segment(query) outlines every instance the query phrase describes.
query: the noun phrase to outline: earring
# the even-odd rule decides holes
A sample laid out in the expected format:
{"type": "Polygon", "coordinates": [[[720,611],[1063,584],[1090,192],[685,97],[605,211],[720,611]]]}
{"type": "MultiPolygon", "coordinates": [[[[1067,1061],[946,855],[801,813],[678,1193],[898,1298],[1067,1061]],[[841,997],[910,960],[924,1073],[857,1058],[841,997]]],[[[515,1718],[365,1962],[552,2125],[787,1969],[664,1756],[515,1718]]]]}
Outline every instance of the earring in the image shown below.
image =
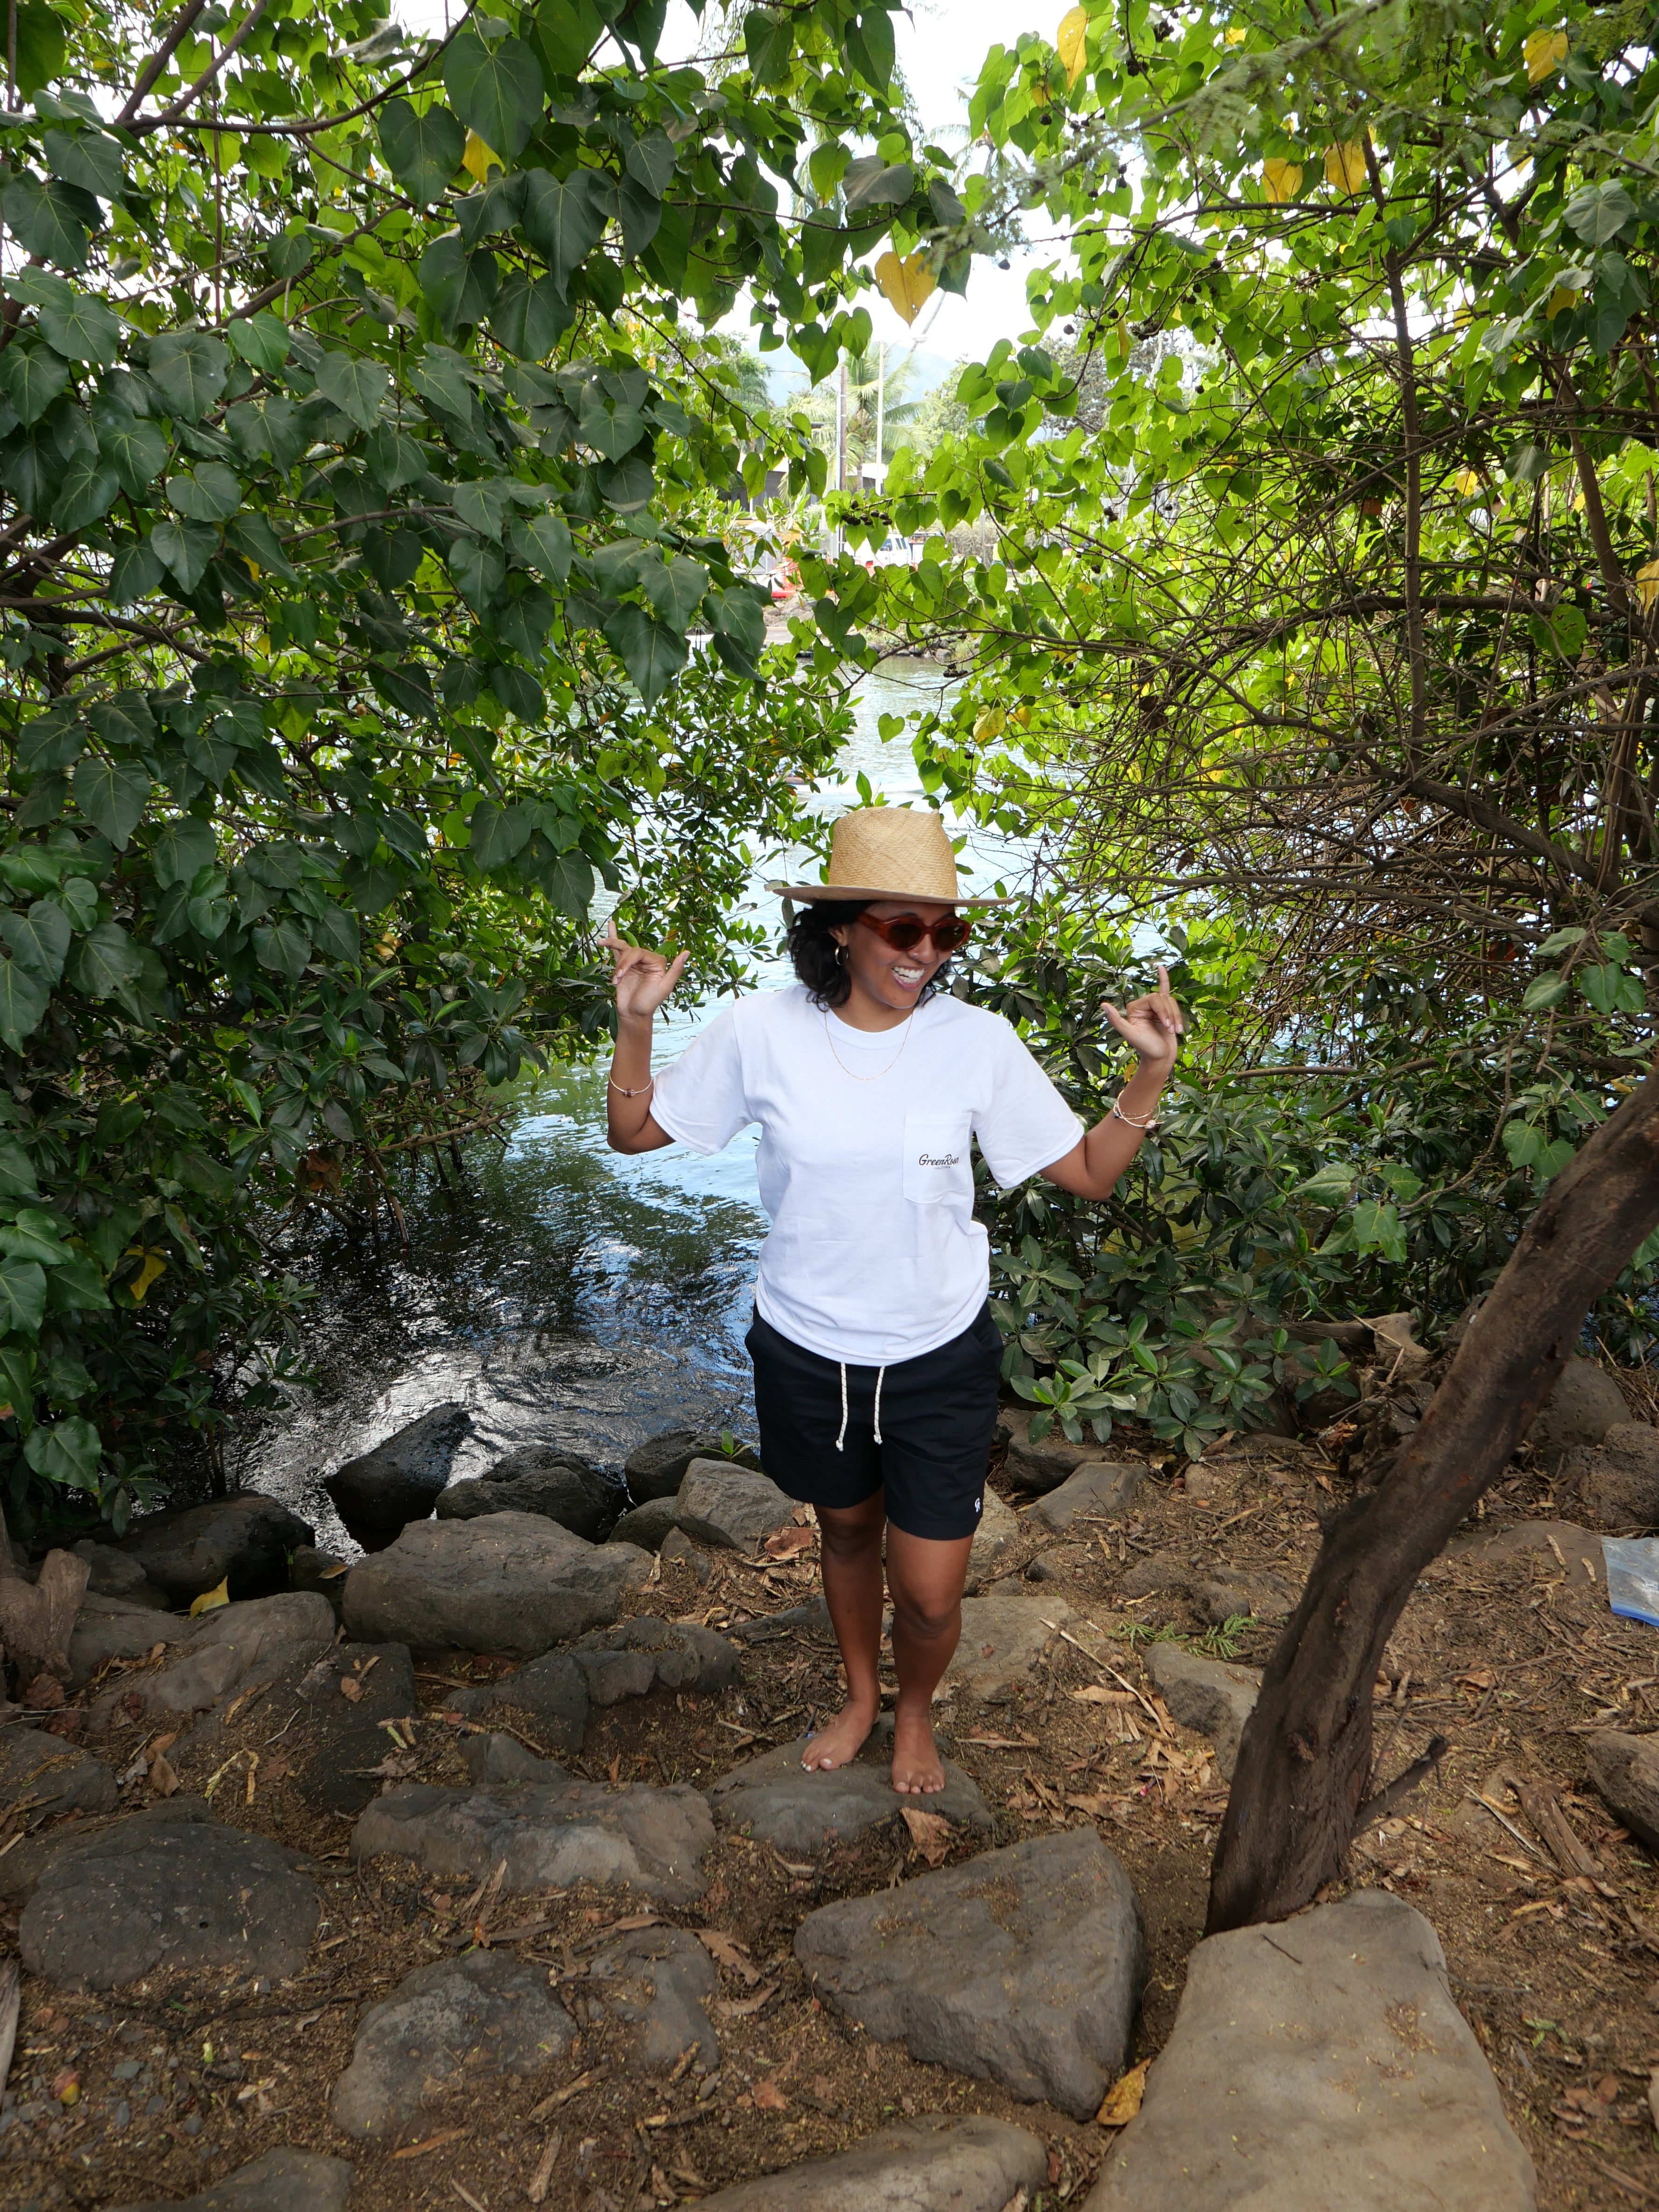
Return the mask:
{"type": "Polygon", "coordinates": [[[837,942],[836,953],[836,963],[839,968],[845,968],[847,961],[846,947],[837,942]]]}

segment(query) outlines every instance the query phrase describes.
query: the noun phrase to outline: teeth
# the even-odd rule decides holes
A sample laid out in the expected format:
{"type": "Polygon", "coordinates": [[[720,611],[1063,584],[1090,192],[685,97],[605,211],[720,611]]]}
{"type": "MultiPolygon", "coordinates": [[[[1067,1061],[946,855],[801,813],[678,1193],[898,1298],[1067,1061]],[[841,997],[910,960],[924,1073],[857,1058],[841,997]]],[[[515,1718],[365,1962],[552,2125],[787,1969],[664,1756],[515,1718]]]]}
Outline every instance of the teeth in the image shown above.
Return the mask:
{"type": "Polygon", "coordinates": [[[896,979],[907,982],[919,979],[924,971],[918,968],[896,968],[893,971],[896,979]]]}

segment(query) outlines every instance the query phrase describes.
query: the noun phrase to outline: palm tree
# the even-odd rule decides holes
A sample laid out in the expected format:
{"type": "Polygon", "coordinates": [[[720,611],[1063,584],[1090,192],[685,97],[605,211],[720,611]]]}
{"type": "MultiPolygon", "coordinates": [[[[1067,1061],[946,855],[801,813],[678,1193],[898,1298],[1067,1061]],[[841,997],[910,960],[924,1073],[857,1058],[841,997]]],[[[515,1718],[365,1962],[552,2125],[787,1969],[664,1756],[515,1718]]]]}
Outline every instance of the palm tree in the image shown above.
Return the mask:
{"type": "MultiPolygon", "coordinates": [[[[914,372],[914,348],[895,367],[888,365],[884,380],[879,351],[845,355],[842,365],[845,379],[845,449],[848,482],[854,483],[864,468],[876,459],[878,420],[881,427],[881,461],[885,462],[905,440],[894,434],[908,426],[916,415],[921,401],[907,396],[914,372]]],[[[840,374],[833,374],[810,392],[803,408],[817,431],[819,443],[834,453],[837,414],[841,403],[840,374]]]]}

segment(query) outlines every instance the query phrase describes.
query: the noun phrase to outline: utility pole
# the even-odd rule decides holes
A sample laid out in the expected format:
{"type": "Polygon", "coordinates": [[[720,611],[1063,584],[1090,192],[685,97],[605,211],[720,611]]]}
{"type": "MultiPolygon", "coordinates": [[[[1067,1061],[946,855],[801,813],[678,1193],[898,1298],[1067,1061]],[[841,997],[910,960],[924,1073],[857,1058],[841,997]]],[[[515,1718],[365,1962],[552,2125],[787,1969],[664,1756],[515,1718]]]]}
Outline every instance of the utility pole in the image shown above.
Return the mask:
{"type": "MultiPolygon", "coordinates": [[[[846,425],[847,380],[846,356],[842,353],[839,363],[836,426],[836,485],[838,491],[844,492],[846,488],[846,425]]],[[[844,526],[838,520],[835,535],[834,555],[838,560],[844,547],[844,526]]]]}
{"type": "Polygon", "coordinates": [[[878,347],[878,378],[876,458],[877,489],[880,490],[884,483],[884,384],[885,344],[884,341],[878,347]]]}

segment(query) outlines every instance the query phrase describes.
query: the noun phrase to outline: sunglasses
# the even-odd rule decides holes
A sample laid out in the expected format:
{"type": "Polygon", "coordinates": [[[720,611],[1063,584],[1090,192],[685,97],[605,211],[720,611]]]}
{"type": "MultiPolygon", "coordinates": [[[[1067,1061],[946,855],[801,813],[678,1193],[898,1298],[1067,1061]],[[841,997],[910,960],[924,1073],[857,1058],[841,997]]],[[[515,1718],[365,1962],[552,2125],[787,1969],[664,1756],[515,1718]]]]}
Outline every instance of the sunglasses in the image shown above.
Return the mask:
{"type": "Polygon", "coordinates": [[[971,917],[951,914],[928,925],[915,916],[878,918],[866,912],[860,912],[855,920],[875,933],[892,949],[907,952],[929,939],[936,953],[944,956],[958,950],[968,941],[972,927],[971,917]]]}

